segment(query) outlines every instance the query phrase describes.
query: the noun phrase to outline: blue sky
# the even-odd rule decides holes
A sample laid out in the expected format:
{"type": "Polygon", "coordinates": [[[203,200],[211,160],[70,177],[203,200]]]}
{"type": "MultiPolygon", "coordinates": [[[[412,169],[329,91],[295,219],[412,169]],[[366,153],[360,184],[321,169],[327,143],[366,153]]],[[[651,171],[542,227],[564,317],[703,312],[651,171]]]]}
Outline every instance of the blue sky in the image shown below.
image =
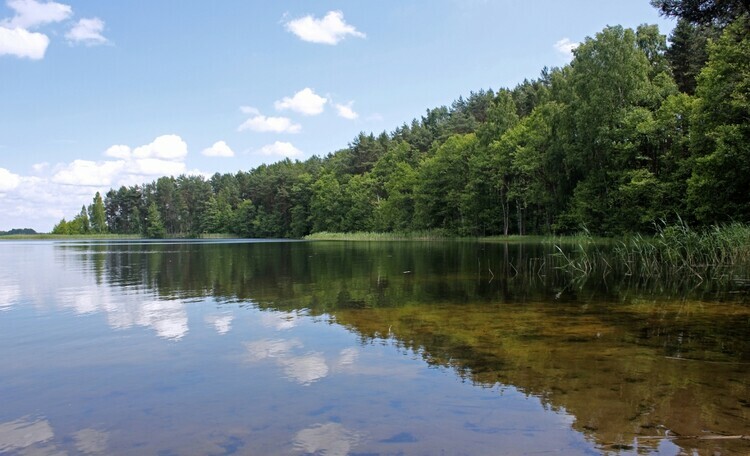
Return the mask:
{"type": "Polygon", "coordinates": [[[433,107],[450,104],[457,97],[481,89],[511,87],[525,79],[537,77],[544,66],[561,66],[570,61],[569,47],[609,25],[635,26],[655,22],[666,35],[675,23],[660,17],[647,0],[512,1],[508,0],[351,1],[268,1],[228,0],[205,2],[179,0],[80,1],[0,0],[0,149],[0,231],[23,226],[47,232],[61,217],[72,218],[96,191],[151,181],[164,174],[234,172],[288,157],[301,160],[345,147],[361,131],[390,131],[433,107]]]}

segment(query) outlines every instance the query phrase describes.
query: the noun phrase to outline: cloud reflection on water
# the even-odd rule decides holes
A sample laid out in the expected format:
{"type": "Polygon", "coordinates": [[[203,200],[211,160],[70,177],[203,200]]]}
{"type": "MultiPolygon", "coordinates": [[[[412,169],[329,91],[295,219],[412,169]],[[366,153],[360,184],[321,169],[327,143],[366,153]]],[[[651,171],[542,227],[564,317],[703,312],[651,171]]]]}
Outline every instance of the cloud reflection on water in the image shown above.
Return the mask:
{"type": "MultiPolygon", "coordinates": [[[[0,423],[0,455],[9,453],[27,456],[42,456],[65,455],[69,453],[60,447],[55,443],[55,433],[49,421],[45,419],[32,420],[28,417],[23,417],[12,421],[0,423]]],[[[66,440],[73,442],[79,454],[94,455],[100,455],[109,454],[108,445],[109,433],[90,428],[86,428],[72,434],[72,439],[63,439],[60,443],[64,446],[66,440]]]]}
{"type": "Polygon", "coordinates": [[[261,314],[261,322],[263,326],[275,329],[280,331],[294,328],[298,323],[300,319],[300,315],[292,312],[265,312],[261,314]]]}
{"type": "Polygon", "coordinates": [[[324,424],[316,424],[300,431],[296,434],[294,443],[297,450],[306,453],[323,454],[327,456],[342,456],[346,455],[362,440],[360,435],[346,428],[340,424],[331,422],[324,424]]]}
{"type": "Polygon", "coordinates": [[[68,308],[81,315],[99,312],[105,313],[109,326],[115,329],[125,329],[134,326],[150,327],[155,330],[159,337],[171,340],[181,340],[189,331],[187,312],[184,301],[174,300],[154,299],[153,295],[135,291],[115,292],[113,287],[94,285],[88,286],[68,287],[58,290],[56,294],[56,300],[62,306],[68,308]]]}
{"type": "Polygon", "coordinates": [[[244,344],[248,352],[247,361],[256,362],[271,358],[275,360],[276,364],[282,367],[286,378],[306,386],[311,384],[329,375],[329,368],[324,356],[320,353],[315,352],[296,354],[296,350],[304,348],[304,344],[297,339],[264,339],[244,344]]]}
{"type": "Polygon", "coordinates": [[[233,315],[210,315],[205,317],[205,322],[213,326],[219,335],[224,335],[228,333],[231,329],[231,325],[234,318],[233,315]]]}
{"type": "Polygon", "coordinates": [[[95,429],[87,428],[88,429],[83,429],[73,434],[76,448],[81,452],[88,455],[92,455],[107,454],[107,449],[109,436],[107,432],[100,431],[95,429]]]}
{"type": "Polygon", "coordinates": [[[8,310],[19,300],[21,293],[20,288],[17,283],[5,282],[0,282],[0,311],[8,310]]]}
{"type": "Polygon", "coordinates": [[[4,453],[27,448],[33,445],[49,441],[54,437],[54,433],[50,424],[47,420],[28,421],[26,417],[8,422],[0,423],[0,453],[4,453]]]}
{"type": "Polygon", "coordinates": [[[323,355],[319,353],[310,353],[305,355],[279,359],[279,364],[284,365],[284,372],[288,378],[302,385],[307,386],[327,376],[329,372],[329,368],[323,355]]]}

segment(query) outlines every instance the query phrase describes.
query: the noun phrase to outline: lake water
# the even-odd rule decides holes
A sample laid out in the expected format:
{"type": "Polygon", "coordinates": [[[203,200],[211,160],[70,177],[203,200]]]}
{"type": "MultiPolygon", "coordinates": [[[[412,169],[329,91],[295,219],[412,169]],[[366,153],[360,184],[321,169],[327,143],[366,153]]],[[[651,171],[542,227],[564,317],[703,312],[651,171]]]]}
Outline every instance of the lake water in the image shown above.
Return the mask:
{"type": "Polygon", "coordinates": [[[0,242],[0,454],[37,455],[75,454],[184,455],[260,454],[379,455],[565,455],[632,454],[749,455],[750,440],[723,438],[750,434],[750,302],[746,289],[645,283],[611,278],[581,281],[545,266],[549,247],[461,242],[192,242],[0,242]]]}

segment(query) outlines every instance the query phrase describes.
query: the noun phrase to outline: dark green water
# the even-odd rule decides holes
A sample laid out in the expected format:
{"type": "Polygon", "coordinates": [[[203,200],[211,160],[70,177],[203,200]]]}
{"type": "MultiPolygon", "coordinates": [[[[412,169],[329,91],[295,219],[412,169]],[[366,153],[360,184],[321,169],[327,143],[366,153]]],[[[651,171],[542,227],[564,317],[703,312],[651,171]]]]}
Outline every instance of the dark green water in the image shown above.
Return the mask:
{"type": "Polygon", "coordinates": [[[0,242],[0,454],[37,455],[67,454],[198,455],[220,454],[420,455],[577,454],[750,455],[750,440],[723,437],[750,434],[750,302],[746,289],[715,285],[654,283],[618,277],[577,280],[547,266],[549,246],[434,242],[335,243],[331,242],[149,242],[98,243],[0,242]]]}

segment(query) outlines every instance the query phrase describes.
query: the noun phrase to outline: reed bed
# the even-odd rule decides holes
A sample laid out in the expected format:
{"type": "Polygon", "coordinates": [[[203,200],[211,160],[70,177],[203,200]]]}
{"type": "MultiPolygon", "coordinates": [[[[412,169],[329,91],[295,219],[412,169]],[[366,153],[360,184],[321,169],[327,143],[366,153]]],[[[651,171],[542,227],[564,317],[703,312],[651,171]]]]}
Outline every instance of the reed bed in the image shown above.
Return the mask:
{"type": "Polygon", "coordinates": [[[555,245],[556,251],[554,255],[557,267],[574,275],[583,276],[614,274],[646,280],[656,280],[681,281],[689,278],[693,281],[711,280],[745,282],[750,283],[750,226],[738,223],[714,226],[702,231],[693,230],[683,222],[674,225],[658,224],[654,236],[632,235],[608,245],[584,237],[572,248],[555,245]]]}

